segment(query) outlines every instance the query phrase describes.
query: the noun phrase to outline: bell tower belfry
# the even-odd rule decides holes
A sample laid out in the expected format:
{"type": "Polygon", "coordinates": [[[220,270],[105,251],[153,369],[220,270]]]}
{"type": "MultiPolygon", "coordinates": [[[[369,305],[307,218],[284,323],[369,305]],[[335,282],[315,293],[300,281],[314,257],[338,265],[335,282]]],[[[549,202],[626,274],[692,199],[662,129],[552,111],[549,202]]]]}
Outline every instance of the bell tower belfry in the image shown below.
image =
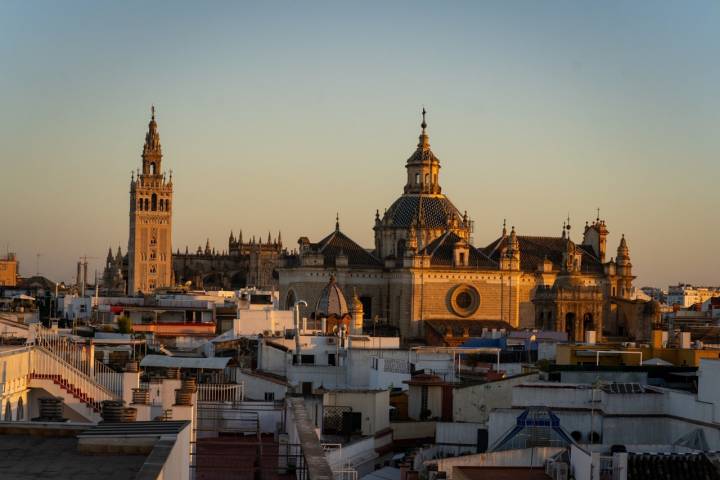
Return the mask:
{"type": "Polygon", "coordinates": [[[142,154],[142,171],[136,176],[132,174],[130,188],[130,222],[128,248],[128,294],[149,293],[160,287],[172,286],[172,216],[173,196],[172,171],[167,179],[161,168],[162,156],[160,139],[155,118],[155,109],[153,105],[142,154]]]}

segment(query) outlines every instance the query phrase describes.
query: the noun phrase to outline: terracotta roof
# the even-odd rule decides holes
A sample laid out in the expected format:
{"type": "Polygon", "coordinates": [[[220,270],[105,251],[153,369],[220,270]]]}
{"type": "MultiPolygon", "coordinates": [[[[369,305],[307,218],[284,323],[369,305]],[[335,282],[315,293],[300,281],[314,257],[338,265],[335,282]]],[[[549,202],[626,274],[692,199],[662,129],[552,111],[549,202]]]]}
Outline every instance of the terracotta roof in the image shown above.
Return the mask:
{"type": "Polygon", "coordinates": [[[311,248],[324,255],[324,262],[325,266],[334,266],[336,257],[341,254],[343,254],[348,257],[348,265],[353,266],[381,266],[382,262],[362,247],[339,230],[336,230],[315,244],[311,244],[311,248]]]}
{"type": "MultiPolygon", "coordinates": [[[[552,262],[554,270],[560,271],[567,240],[561,237],[517,236],[520,248],[521,270],[534,271],[546,258],[552,262]]],[[[602,264],[590,247],[576,244],[577,249],[582,253],[582,260],[581,271],[591,273],[602,273],[603,269],[602,264]]],[[[495,261],[499,261],[501,251],[508,236],[502,236],[483,249],[486,254],[495,261]]]]}
{"type": "Polygon", "coordinates": [[[393,203],[386,212],[383,218],[383,223],[389,220],[389,226],[394,227],[406,228],[411,226],[414,221],[418,220],[418,211],[420,208],[420,199],[422,196],[422,219],[425,228],[443,228],[447,226],[449,218],[454,218],[458,224],[462,224],[463,217],[459,211],[445,195],[430,195],[404,194],[393,203]]]}
{"type": "MultiPolygon", "coordinates": [[[[431,256],[431,265],[444,266],[452,266],[454,262],[454,247],[457,242],[466,242],[450,229],[445,234],[435,239],[422,250],[423,253],[431,256]]],[[[468,267],[476,268],[480,267],[497,268],[497,263],[492,260],[481,250],[467,244],[469,251],[469,263],[468,267]]]]}

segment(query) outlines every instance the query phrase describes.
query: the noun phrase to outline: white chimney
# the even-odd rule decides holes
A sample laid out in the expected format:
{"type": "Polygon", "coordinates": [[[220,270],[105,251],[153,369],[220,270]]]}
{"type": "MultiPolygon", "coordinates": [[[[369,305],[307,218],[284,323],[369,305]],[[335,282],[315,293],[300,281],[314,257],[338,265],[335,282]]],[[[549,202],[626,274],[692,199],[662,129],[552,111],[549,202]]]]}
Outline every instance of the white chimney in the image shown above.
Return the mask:
{"type": "Polygon", "coordinates": [[[685,349],[689,349],[691,346],[691,333],[689,332],[680,332],[680,348],[685,349]]]}

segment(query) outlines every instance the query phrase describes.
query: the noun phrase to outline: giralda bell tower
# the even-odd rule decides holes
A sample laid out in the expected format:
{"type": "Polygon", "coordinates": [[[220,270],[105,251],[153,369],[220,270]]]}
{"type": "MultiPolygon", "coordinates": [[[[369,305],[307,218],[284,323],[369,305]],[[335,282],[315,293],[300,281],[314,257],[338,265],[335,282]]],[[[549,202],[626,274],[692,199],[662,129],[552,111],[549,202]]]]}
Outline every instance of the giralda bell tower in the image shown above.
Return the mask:
{"type": "Polygon", "coordinates": [[[172,217],[173,195],[172,171],[167,179],[161,168],[162,156],[160,139],[155,118],[155,109],[153,105],[142,154],[142,172],[135,177],[133,172],[130,187],[130,221],[128,251],[128,294],[149,293],[158,288],[172,286],[172,217]]]}

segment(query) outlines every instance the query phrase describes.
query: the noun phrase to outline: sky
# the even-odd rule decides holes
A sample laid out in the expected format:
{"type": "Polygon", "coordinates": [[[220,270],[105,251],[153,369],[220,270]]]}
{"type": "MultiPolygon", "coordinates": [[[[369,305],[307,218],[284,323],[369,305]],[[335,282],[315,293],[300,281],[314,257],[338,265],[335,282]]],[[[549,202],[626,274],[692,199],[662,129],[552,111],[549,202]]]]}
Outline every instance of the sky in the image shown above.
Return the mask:
{"type": "Polygon", "coordinates": [[[138,167],[151,104],[155,104],[164,155],[163,168],[174,171],[173,250],[206,243],[223,250],[231,229],[247,238],[281,230],[284,242],[292,249],[301,234],[317,241],[333,229],[337,211],[342,230],[365,247],[372,247],[374,211],[386,209],[403,191],[406,161],[416,146],[422,105],[428,109],[428,131],[434,153],[440,158],[442,191],[475,221],[474,243],[484,247],[500,234],[503,218],[522,235],[560,235],[563,220],[570,215],[573,240],[580,241],[585,220],[594,220],[598,207],[609,228],[608,254],[614,256],[621,233],[627,237],[638,286],[678,283],[719,284],[720,257],[715,250],[720,230],[717,220],[720,137],[720,3],[716,1],[654,1],[290,2],[1,1],[0,14],[0,249],[18,253],[22,275],[42,274],[56,280],[72,280],[78,258],[87,254],[91,271],[101,271],[108,247],[127,249],[130,172],[138,167]]]}

